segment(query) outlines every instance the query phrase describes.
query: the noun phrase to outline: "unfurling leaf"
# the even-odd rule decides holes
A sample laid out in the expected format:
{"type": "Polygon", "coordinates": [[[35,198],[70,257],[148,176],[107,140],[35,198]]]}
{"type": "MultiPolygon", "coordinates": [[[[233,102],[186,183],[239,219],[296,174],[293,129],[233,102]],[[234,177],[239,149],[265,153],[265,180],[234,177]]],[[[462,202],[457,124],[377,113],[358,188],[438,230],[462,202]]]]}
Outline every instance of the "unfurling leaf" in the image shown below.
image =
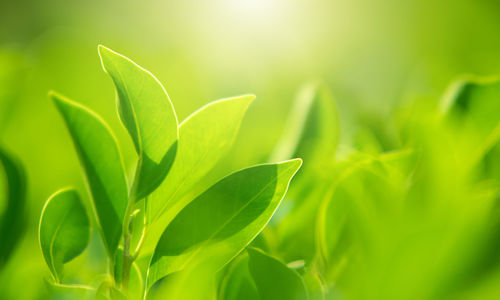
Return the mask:
{"type": "Polygon", "coordinates": [[[120,118],[133,140],[136,150],[139,155],[139,161],[134,184],[136,193],[136,200],[143,198],[153,191],[162,182],[172,166],[176,155],[178,135],[178,127],[177,118],[172,104],[165,90],[159,81],[148,71],[139,66],[129,59],[103,46],[99,46],[99,52],[104,70],[110,75],[115,85],[118,97],[118,106],[120,118]]]}
{"type": "Polygon", "coordinates": [[[166,228],[156,248],[152,258],[148,275],[148,288],[160,279],[174,272],[180,271],[190,265],[205,260],[210,260],[211,264],[220,268],[228,262],[253,240],[266,225],[286,193],[290,180],[300,167],[302,162],[299,158],[284,162],[254,166],[234,173],[222,179],[200,195],[182,210],[166,228]]]}
{"type": "Polygon", "coordinates": [[[120,240],[124,216],[128,200],[127,186],[121,156],[115,139],[109,128],[99,116],[90,110],[55,93],[51,93],[51,96],[64,119],[71,135],[87,180],[94,206],[102,231],[103,240],[109,254],[112,258],[120,240]]]}
{"type": "Polygon", "coordinates": [[[43,255],[56,282],[60,282],[62,277],[63,265],[82,253],[88,244],[90,232],[90,227],[89,220],[84,207],[76,191],[72,189],[66,189],[58,192],[49,198],[43,209],[40,221],[39,230],[39,239],[43,255]]]}

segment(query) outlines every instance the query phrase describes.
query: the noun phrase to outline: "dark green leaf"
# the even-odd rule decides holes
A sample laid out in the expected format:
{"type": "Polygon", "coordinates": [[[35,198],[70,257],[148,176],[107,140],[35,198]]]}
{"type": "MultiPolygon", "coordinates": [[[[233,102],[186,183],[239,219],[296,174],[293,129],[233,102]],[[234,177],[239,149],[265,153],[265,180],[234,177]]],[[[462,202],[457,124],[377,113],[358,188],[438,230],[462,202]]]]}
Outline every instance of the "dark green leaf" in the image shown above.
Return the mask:
{"type": "Polygon", "coordinates": [[[5,177],[7,181],[7,193],[4,199],[7,201],[5,210],[0,216],[0,268],[5,264],[21,237],[24,230],[25,220],[26,185],[25,173],[20,163],[0,148],[0,161],[5,172],[5,177]]]}
{"type": "Polygon", "coordinates": [[[64,119],[71,135],[82,166],[85,172],[87,181],[92,197],[94,207],[101,227],[104,242],[110,256],[114,254],[120,240],[123,220],[128,200],[128,194],[121,156],[116,141],[109,128],[99,116],[90,110],[55,93],[51,93],[51,96],[64,119]]]}

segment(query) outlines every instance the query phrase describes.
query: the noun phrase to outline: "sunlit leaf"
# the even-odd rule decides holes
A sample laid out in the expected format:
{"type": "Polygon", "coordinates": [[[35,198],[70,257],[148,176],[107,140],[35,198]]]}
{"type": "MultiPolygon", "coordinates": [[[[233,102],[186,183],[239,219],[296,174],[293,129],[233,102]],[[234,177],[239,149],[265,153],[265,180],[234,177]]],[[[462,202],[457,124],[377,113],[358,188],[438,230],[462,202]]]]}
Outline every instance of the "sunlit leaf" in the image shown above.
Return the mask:
{"type": "Polygon", "coordinates": [[[179,146],[176,159],[172,168],[165,180],[160,186],[148,199],[150,220],[155,220],[185,194],[191,190],[216,164],[230,149],[239,130],[240,124],[248,107],[255,97],[251,96],[241,96],[212,102],[194,113],[181,123],[179,130],[179,146]]]}
{"type": "Polygon", "coordinates": [[[297,272],[289,268],[280,261],[265,254],[259,250],[251,248],[247,250],[249,254],[249,269],[258,291],[261,300],[287,299],[294,300],[304,300],[308,299],[307,291],[304,282],[297,272]]]}
{"type": "Polygon", "coordinates": [[[134,184],[137,195],[137,200],[146,196],[154,190],[163,180],[171,168],[175,158],[177,149],[178,130],[177,119],[173,106],[165,90],[161,84],[151,73],[139,66],[129,59],[103,46],[99,46],[99,52],[104,69],[111,77],[115,85],[118,96],[118,105],[120,118],[133,140],[137,152],[140,156],[134,184]]]}
{"type": "Polygon", "coordinates": [[[110,256],[114,253],[120,240],[122,225],[128,199],[127,183],[125,178],[121,156],[116,141],[109,128],[99,116],[88,109],[59,95],[52,92],[51,96],[64,119],[71,135],[82,166],[84,170],[102,232],[104,242],[110,256]]]}
{"type": "Polygon", "coordinates": [[[197,261],[187,266],[182,272],[178,272],[171,274],[162,280],[148,291],[147,296],[147,300],[178,299],[201,300],[212,300],[217,299],[217,274],[213,271],[216,269],[217,261],[204,260],[202,261],[197,261]]]}
{"type": "Polygon", "coordinates": [[[88,244],[90,232],[90,226],[88,217],[80,198],[75,190],[71,189],[66,189],[58,192],[49,198],[43,209],[40,221],[39,230],[39,238],[44,258],[56,282],[60,282],[63,274],[63,265],[82,253],[88,244]]]}
{"type": "Polygon", "coordinates": [[[4,150],[0,148],[0,161],[3,167],[7,184],[7,193],[4,198],[6,202],[4,211],[0,215],[0,269],[4,264],[8,260],[20,239],[24,230],[25,220],[26,185],[25,172],[20,163],[4,150]]]}
{"type": "Polygon", "coordinates": [[[280,163],[260,165],[241,170],[226,177],[204,192],[182,210],[169,225],[164,232],[156,248],[152,258],[148,275],[148,287],[165,276],[174,272],[180,271],[193,262],[209,259],[212,263],[221,267],[248,245],[266,225],[281,201],[288,187],[290,181],[301,165],[300,158],[280,163]]]}

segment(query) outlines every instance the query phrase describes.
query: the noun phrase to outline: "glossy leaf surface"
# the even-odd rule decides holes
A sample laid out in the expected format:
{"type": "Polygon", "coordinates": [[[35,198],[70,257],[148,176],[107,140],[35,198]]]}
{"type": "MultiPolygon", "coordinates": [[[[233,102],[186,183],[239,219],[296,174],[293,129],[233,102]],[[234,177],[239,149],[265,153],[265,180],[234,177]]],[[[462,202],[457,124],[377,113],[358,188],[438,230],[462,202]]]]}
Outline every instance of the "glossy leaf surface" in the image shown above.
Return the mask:
{"type": "Polygon", "coordinates": [[[129,59],[103,46],[99,46],[99,52],[104,70],[110,75],[115,85],[118,96],[118,106],[120,118],[133,140],[136,150],[140,157],[135,179],[136,199],[141,199],[153,191],[163,180],[169,171],[174,161],[177,149],[178,129],[177,118],[172,104],[164,88],[158,80],[148,71],[139,66],[129,59]]]}
{"type": "Polygon", "coordinates": [[[149,208],[149,220],[155,220],[202,179],[230,149],[237,134],[242,120],[248,107],[255,97],[250,95],[216,101],[209,104],[194,113],[181,123],[179,130],[179,146],[176,159],[170,173],[158,189],[148,198],[149,208]]]}
{"type": "Polygon", "coordinates": [[[71,135],[82,166],[84,170],[93,201],[94,207],[101,227],[104,242],[109,254],[113,255],[119,243],[122,229],[122,224],[128,200],[127,186],[121,156],[115,139],[109,128],[99,116],[88,109],[59,95],[52,92],[51,96],[64,119],[71,135]]]}
{"type": "Polygon", "coordinates": [[[266,225],[283,198],[291,179],[301,165],[300,158],[280,163],[260,165],[241,170],[226,177],[204,192],[182,210],[169,225],[164,232],[156,248],[152,259],[148,276],[148,287],[163,277],[174,272],[180,271],[190,264],[209,259],[212,263],[221,267],[248,245],[266,225]]]}
{"type": "Polygon", "coordinates": [[[86,247],[89,241],[90,229],[89,220],[84,207],[76,191],[72,189],[66,189],[58,192],[49,198],[42,212],[39,228],[39,239],[44,258],[56,282],[60,282],[62,277],[63,265],[79,255],[86,247]]]}

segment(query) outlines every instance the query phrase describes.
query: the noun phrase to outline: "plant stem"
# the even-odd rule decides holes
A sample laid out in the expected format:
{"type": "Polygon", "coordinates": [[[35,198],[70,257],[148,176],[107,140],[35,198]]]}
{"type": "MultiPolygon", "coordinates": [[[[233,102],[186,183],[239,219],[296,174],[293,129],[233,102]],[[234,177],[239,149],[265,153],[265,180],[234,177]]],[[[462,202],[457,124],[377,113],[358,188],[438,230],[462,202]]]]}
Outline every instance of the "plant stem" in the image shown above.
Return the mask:
{"type": "Polygon", "coordinates": [[[128,208],[133,206],[129,203],[124,220],[123,233],[123,252],[122,275],[122,288],[126,291],[128,290],[130,271],[131,266],[133,261],[130,255],[130,247],[131,235],[128,224],[130,223],[130,210],[132,210],[128,208]]]}
{"type": "Polygon", "coordinates": [[[135,183],[132,187],[129,198],[124,218],[123,226],[122,230],[123,238],[123,253],[122,274],[122,278],[121,282],[123,291],[128,291],[130,272],[130,270],[134,259],[131,255],[130,250],[131,234],[130,225],[132,209],[135,202],[136,192],[136,186],[135,183]]]}
{"type": "MultiPolygon", "coordinates": [[[[136,167],[136,172],[134,181],[132,185],[131,190],[129,194],[129,198],[126,211],[124,218],[122,233],[123,235],[123,253],[122,276],[122,289],[126,292],[128,291],[129,283],[130,271],[133,263],[137,257],[141,247],[145,233],[145,223],[143,230],[140,241],[135,249],[130,249],[131,245],[132,233],[133,230],[131,222],[131,217],[133,208],[137,200],[142,200],[137,198],[137,190],[138,178],[140,177],[140,173],[139,173],[142,168],[143,161],[143,157],[141,156],[138,161],[136,167]]],[[[146,205],[144,208],[144,214],[146,209],[146,205]]]]}

